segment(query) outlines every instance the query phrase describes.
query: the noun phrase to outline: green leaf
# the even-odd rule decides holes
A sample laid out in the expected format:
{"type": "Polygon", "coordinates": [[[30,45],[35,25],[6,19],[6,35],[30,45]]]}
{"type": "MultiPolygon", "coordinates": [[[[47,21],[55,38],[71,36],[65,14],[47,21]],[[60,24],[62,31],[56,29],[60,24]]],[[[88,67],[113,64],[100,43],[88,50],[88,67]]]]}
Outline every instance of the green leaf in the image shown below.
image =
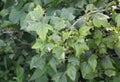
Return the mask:
{"type": "Polygon", "coordinates": [[[82,64],[81,62],[81,71],[83,78],[86,78],[87,74],[89,74],[91,72],[91,68],[89,64],[87,62],[83,62],[82,64]]]}
{"type": "Polygon", "coordinates": [[[0,47],[6,46],[6,43],[2,40],[0,38],[0,47]]]}
{"type": "Polygon", "coordinates": [[[120,81],[120,74],[118,74],[118,76],[113,77],[113,79],[109,82],[116,82],[120,81]]]}
{"type": "Polygon", "coordinates": [[[54,82],[67,82],[67,78],[65,74],[61,72],[59,72],[55,74],[52,79],[54,82]]]}
{"type": "Polygon", "coordinates": [[[109,17],[108,16],[101,13],[96,13],[93,19],[93,22],[94,26],[99,27],[104,26],[102,27],[107,27],[107,28],[111,27],[107,20],[109,17]]]}
{"type": "Polygon", "coordinates": [[[68,62],[74,65],[75,65],[79,66],[80,62],[78,58],[76,57],[70,57],[72,56],[68,57],[68,62]]]}
{"type": "Polygon", "coordinates": [[[99,53],[102,54],[106,54],[107,53],[107,49],[105,44],[101,43],[99,46],[99,53]]]}
{"type": "MultiPolygon", "coordinates": [[[[75,17],[72,12],[71,13],[68,9],[64,8],[63,8],[61,12],[61,16],[60,14],[61,18],[64,18],[70,21],[74,19],[75,17]]],[[[73,10],[75,9],[71,8],[69,9],[73,10]]]]}
{"type": "Polygon", "coordinates": [[[93,70],[94,71],[95,71],[97,64],[97,56],[95,55],[91,55],[88,60],[88,63],[93,70]]]}
{"type": "Polygon", "coordinates": [[[114,44],[118,42],[115,41],[117,41],[116,36],[112,35],[108,35],[110,36],[104,38],[102,42],[104,42],[104,45],[105,43],[107,47],[111,49],[115,48],[114,47],[114,44]]]}
{"type": "Polygon", "coordinates": [[[53,57],[49,62],[50,65],[55,72],[57,72],[57,66],[56,68],[57,64],[57,62],[53,57]]]}
{"type": "Polygon", "coordinates": [[[43,42],[44,40],[45,42],[46,38],[48,31],[51,27],[50,25],[46,24],[42,24],[36,31],[39,37],[43,42]]]}
{"type": "Polygon", "coordinates": [[[93,3],[97,1],[98,0],[89,0],[89,3],[93,3]]]}
{"type": "Polygon", "coordinates": [[[60,46],[56,47],[53,49],[53,51],[55,58],[65,60],[65,55],[64,48],[60,46]]]}
{"type": "Polygon", "coordinates": [[[4,9],[0,11],[0,16],[4,17],[8,15],[9,13],[10,12],[6,9],[4,9]]]}
{"type": "Polygon", "coordinates": [[[115,67],[113,66],[111,58],[108,56],[106,56],[102,61],[102,65],[104,69],[115,69],[115,67]]]}
{"type": "MultiPolygon", "coordinates": [[[[46,46],[49,52],[56,46],[52,43],[48,43],[47,45],[46,43],[46,46]]],[[[44,46],[45,46],[45,45],[44,44],[44,46]]]]}
{"type": "Polygon", "coordinates": [[[40,25],[41,24],[40,21],[43,17],[44,12],[40,5],[37,5],[35,9],[34,7],[34,10],[29,12],[23,21],[22,23],[21,21],[21,29],[23,29],[27,31],[36,31],[36,30],[40,25]]]}
{"type": "Polygon", "coordinates": [[[55,16],[51,17],[50,24],[53,25],[54,29],[59,30],[65,29],[64,28],[68,25],[65,24],[65,20],[62,19],[58,17],[53,17],[55,16]]]}
{"type": "Polygon", "coordinates": [[[97,46],[100,45],[100,44],[102,40],[103,35],[101,31],[99,30],[95,30],[93,38],[94,38],[94,42],[95,42],[97,46]]]}
{"type": "Polygon", "coordinates": [[[67,82],[67,78],[65,74],[63,74],[62,77],[61,77],[59,82],[67,82]]]}
{"type": "Polygon", "coordinates": [[[42,70],[44,68],[46,61],[45,63],[45,58],[38,56],[34,56],[31,61],[30,66],[31,70],[33,68],[38,68],[42,70]]]}
{"type": "Polygon", "coordinates": [[[91,11],[95,9],[96,9],[94,5],[92,4],[88,4],[86,7],[86,12],[91,11]]]}
{"type": "Polygon", "coordinates": [[[61,37],[57,34],[54,33],[51,37],[54,42],[58,44],[62,42],[61,37]]]}
{"type": "Polygon", "coordinates": [[[72,81],[75,81],[76,75],[77,70],[74,65],[70,64],[71,65],[68,65],[66,72],[66,73],[72,81]]]}
{"type": "Polygon", "coordinates": [[[76,5],[77,7],[82,9],[84,6],[85,4],[86,6],[87,2],[86,0],[79,0],[77,4],[76,5]]]}
{"type": "MultiPolygon", "coordinates": [[[[35,82],[48,82],[48,77],[46,76],[41,76],[41,77],[35,80],[35,82]]],[[[38,74],[38,76],[39,76],[39,75],[38,74]]]]}
{"type": "Polygon", "coordinates": [[[36,69],[30,79],[30,81],[33,80],[41,79],[43,77],[43,73],[44,75],[47,69],[47,67],[43,67],[45,68],[42,70],[38,68],[36,69]]]}
{"type": "Polygon", "coordinates": [[[112,70],[105,70],[105,74],[110,77],[113,76],[117,75],[116,74],[116,71],[112,70]]]}
{"type": "MultiPolygon", "coordinates": [[[[40,5],[42,5],[42,1],[40,0],[34,0],[35,4],[40,5]]],[[[45,1],[46,0],[44,0],[44,1],[45,1]]]]}
{"type": "Polygon", "coordinates": [[[23,82],[24,78],[24,70],[19,64],[16,69],[17,81],[18,82],[23,82]]]}
{"type": "Polygon", "coordinates": [[[17,9],[13,8],[10,13],[9,18],[10,21],[14,24],[18,24],[20,20],[21,17],[24,16],[24,12],[20,10],[15,10],[17,9]]]}
{"type": "MultiPolygon", "coordinates": [[[[118,56],[120,59],[120,36],[119,36],[114,47],[115,52],[118,56]]],[[[114,40],[114,39],[113,38],[113,40],[114,40]]]]}
{"type": "Polygon", "coordinates": [[[120,14],[118,14],[115,18],[115,22],[117,23],[117,27],[120,27],[120,14]]]}
{"type": "Polygon", "coordinates": [[[45,0],[43,1],[45,5],[53,1],[51,0],[45,0]]]}

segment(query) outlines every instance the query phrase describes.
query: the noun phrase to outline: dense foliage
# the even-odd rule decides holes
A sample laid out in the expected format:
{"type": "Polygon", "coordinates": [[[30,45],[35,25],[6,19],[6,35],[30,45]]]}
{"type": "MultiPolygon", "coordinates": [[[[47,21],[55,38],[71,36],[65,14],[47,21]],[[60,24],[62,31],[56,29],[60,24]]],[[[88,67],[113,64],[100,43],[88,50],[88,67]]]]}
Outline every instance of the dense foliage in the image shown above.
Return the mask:
{"type": "Polygon", "coordinates": [[[120,21],[120,0],[0,0],[0,82],[119,82],[120,80],[120,21]]]}

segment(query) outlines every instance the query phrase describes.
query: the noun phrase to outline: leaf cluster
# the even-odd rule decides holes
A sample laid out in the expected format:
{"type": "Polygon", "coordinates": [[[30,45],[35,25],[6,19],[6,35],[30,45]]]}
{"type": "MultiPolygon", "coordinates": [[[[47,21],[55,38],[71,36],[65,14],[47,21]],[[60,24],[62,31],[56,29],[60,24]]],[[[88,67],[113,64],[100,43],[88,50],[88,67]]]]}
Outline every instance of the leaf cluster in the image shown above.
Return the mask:
{"type": "Polygon", "coordinates": [[[0,2],[5,4],[0,4],[0,45],[0,61],[1,59],[0,68],[0,82],[41,82],[99,82],[118,82],[120,75],[120,65],[119,67],[120,59],[120,14],[115,10],[120,8],[120,1],[102,0],[8,0],[0,0],[0,2]]]}

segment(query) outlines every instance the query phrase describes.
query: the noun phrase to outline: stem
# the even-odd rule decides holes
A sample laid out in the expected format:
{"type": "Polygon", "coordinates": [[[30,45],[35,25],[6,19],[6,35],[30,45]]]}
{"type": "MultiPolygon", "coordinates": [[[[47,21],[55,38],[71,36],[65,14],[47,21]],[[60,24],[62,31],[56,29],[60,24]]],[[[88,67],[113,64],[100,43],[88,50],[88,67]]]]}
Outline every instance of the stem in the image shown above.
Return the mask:
{"type": "Polygon", "coordinates": [[[98,10],[92,11],[84,15],[78,19],[71,25],[70,30],[72,27],[73,29],[75,25],[80,21],[85,20],[83,19],[87,17],[86,16],[96,13],[105,11],[105,9],[101,9],[103,10],[98,10]]]}

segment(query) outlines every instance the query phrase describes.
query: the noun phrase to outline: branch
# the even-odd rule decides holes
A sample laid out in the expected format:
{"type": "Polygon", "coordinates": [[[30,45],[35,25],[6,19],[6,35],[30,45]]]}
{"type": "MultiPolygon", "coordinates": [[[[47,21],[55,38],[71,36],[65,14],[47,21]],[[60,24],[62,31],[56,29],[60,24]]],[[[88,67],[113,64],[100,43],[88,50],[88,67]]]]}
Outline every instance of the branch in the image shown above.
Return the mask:
{"type": "Polygon", "coordinates": [[[85,18],[89,15],[96,13],[105,11],[105,9],[101,9],[103,10],[98,10],[92,11],[84,15],[78,19],[71,25],[70,30],[72,27],[73,29],[75,25],[80,21],[84,20],[84,18],[85,18]]]}
{"type": "Polygon", "coordinates": [[[15,6],[18,5],[18,0],[15,0],[15,5],[14,3],[15,6]]]}

